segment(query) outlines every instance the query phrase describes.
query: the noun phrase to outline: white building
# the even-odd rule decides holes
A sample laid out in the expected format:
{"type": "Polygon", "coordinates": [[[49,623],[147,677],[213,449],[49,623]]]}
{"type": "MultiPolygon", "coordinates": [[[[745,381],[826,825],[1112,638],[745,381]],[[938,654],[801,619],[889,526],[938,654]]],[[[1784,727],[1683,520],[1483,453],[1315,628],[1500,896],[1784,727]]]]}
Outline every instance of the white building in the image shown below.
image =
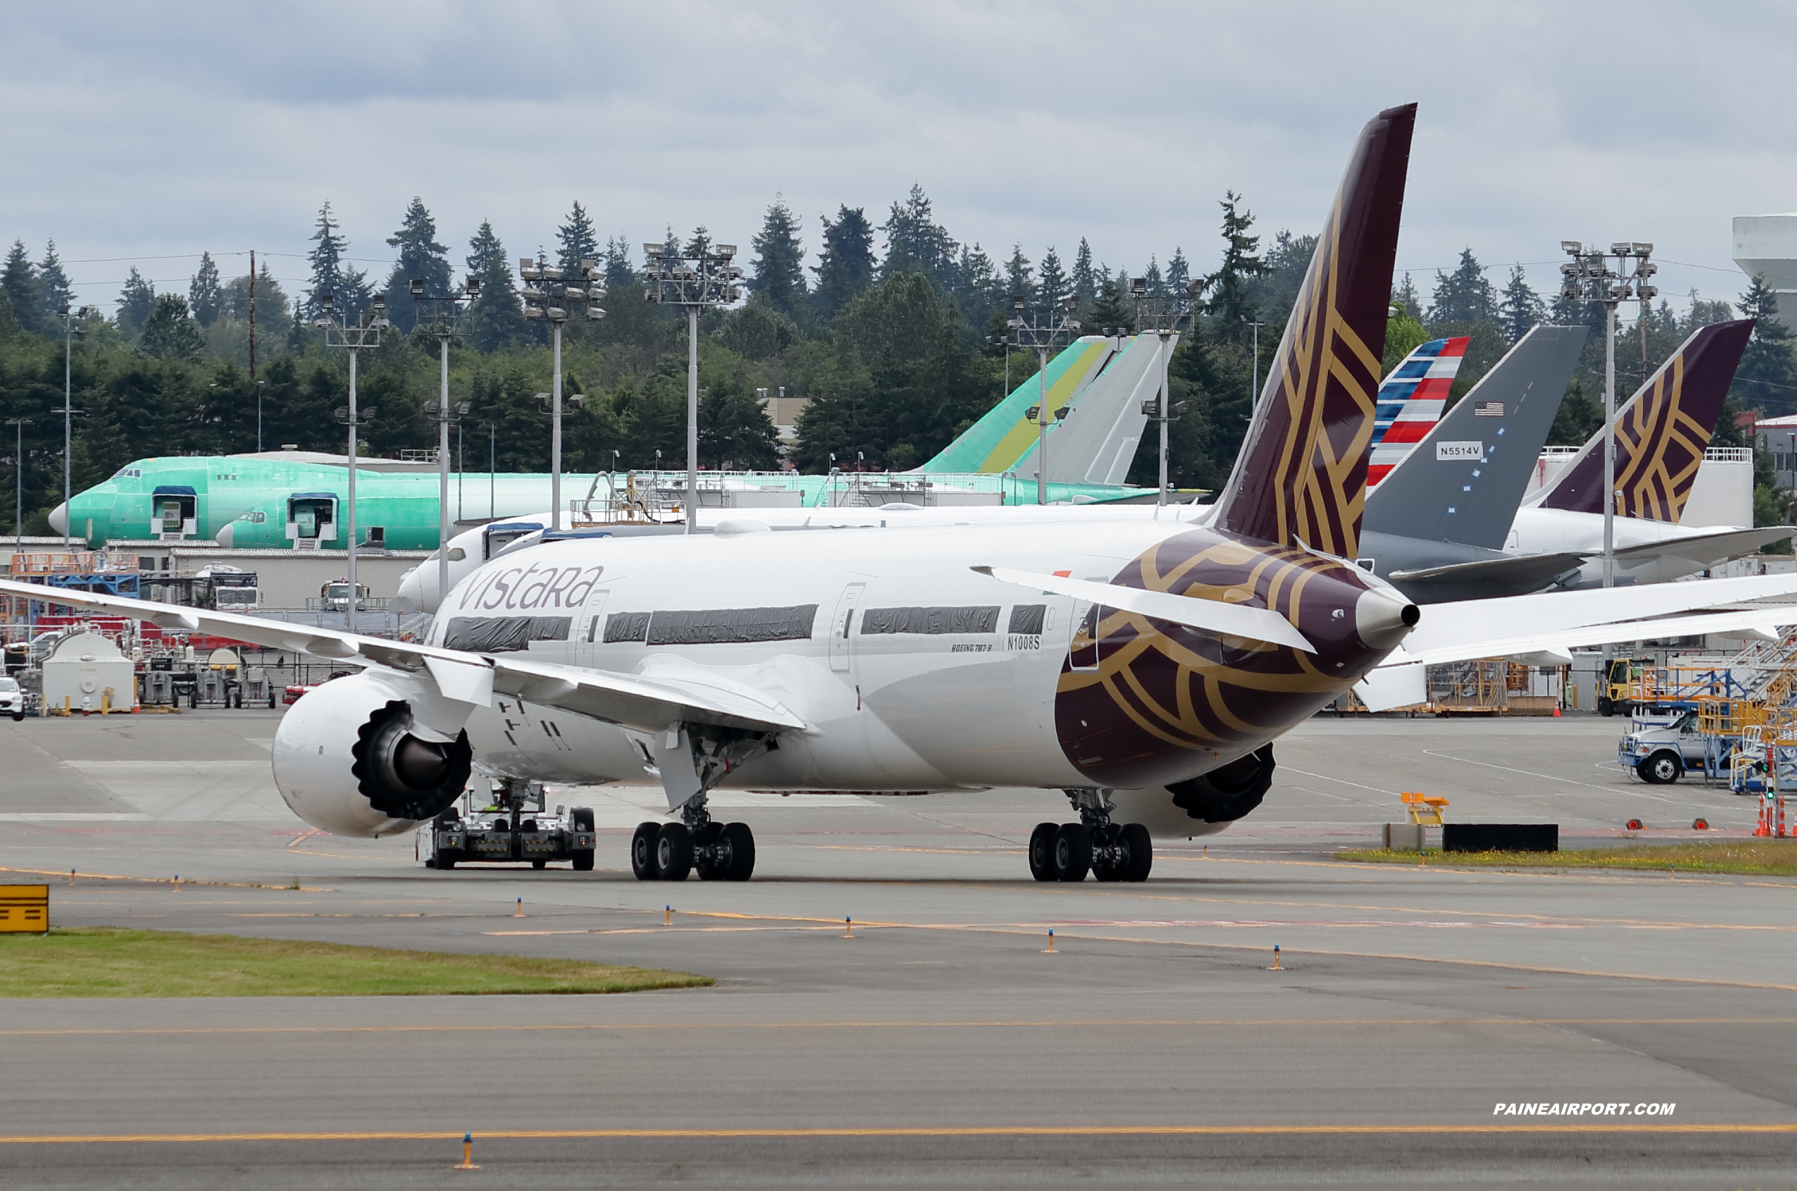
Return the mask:
{"type": "Polygon", "coordinates": [[[1763,275],[1767,283],[1778,295],[1780,321],[1797,327],[1797,212],[1774,215],[1735,217],[1733,221],[1733,260],[1749,276],[1763,275]]]}

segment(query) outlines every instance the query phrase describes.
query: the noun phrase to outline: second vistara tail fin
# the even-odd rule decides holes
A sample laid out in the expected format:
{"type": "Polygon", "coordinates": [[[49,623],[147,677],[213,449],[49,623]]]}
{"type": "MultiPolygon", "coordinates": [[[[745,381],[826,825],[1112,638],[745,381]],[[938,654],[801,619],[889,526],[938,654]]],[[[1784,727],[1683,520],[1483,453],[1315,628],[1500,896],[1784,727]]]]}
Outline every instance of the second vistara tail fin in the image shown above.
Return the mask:
{"type": "Polygon", "coordinates": [[[1352,558],[1357,552],[1377,394],[1380,383],[1391,284],[1416,106],[1412,104],[1383,111],[1363,128],[1301,288],[1213,523],[1216,528],[1279,545],[1302,543],[1319,551],[1352,558]]]}
{"type": "MultiPolygon", "coordinates": [[[[1680,517],[1755,321],[1747,319],[1704,326],[1695,331],[1615,414],[1617,515],[1676,523],[1680,517]]],[[[1603,512],[1603,429],[1598,430],[1535,503],[1542,507],[1590,513],[1603,512]]]]}

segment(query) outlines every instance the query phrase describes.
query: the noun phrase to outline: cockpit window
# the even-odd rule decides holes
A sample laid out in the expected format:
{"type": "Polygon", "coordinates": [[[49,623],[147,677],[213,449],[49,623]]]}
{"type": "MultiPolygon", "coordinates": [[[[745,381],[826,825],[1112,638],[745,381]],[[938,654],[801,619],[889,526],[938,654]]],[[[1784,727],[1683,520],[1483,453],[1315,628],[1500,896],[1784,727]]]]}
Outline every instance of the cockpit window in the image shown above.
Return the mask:
{"type": "Polygon", "coordinates": [[[466,558],[466,553],[464,549],[460,547],[454,547],[449,550],[448,557],[449,561],[457,562],[462,561],[466,558]]]}
{"type": "Polygon", "coordinates": [[[123,468],[116,472],[112,478],[116,479],[121,478],[141,478],[142,474],[141,469],[128,467],[123,468]]]}

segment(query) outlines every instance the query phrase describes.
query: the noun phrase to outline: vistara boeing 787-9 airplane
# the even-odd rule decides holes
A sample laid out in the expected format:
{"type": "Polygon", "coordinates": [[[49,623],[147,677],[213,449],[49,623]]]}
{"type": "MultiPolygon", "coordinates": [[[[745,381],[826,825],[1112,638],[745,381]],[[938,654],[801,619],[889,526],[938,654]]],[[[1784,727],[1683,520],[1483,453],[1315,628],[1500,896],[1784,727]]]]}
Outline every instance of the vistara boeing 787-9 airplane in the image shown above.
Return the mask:
{"type": "MultiPolygon", "coordinates": [[[[501,552],[450,592],[427,645],[70,591],[54,600],[326,657],[363,668],[301,697],[279,726],[271,759],[279,790],[302,820],[335,833],[372,836],[405,832],[451,808],[477,767],[511,796],[531,783],[659,782],[669,818],[639,826],[630,851],[638,877],[744,879],[755,865],[749,828],[711,820],[707,792],[721,787],[868,794],[1030,786],[1070,799],[1078,821],[1041,823],[1030,840],[1030,869],[1039,880],[1146,879],[1155,837],[1214,833],[1256,808],[1273,781],[1272,741],[1382,666],[1487,656],[1521,633],[1553,645],[1690,633],[1694,615],[1619,622],[1797,590],[1797,575],[1418,606],[1354,563],[1414,106],[1383,111],[1362,130],[1226,490],[1209,525],[1143,518],[818,533],[718,532],[703,538],[545,539],[501,552]]],[[[1705,623],[1728,628],[1793,614],[1763,609],[1714,614],[1705,623]]],[[[44,589],[5,581],[0,592],[41,597],[44,589]]]]}

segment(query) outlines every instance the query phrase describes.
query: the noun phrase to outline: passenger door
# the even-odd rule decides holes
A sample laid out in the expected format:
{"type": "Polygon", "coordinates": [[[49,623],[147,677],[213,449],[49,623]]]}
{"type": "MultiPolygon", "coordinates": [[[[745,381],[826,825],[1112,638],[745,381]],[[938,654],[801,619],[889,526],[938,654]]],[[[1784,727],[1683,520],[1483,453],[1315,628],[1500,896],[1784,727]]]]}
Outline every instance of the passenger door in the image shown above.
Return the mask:
{"type": "Polygon", "coordinates": [[[831,671],[841,673],[848,673],[851,668],[850,635],[855,611],[866,586],[863,581],[847,584],[840,597],[830,627],[828,648],[831,671]]]}

